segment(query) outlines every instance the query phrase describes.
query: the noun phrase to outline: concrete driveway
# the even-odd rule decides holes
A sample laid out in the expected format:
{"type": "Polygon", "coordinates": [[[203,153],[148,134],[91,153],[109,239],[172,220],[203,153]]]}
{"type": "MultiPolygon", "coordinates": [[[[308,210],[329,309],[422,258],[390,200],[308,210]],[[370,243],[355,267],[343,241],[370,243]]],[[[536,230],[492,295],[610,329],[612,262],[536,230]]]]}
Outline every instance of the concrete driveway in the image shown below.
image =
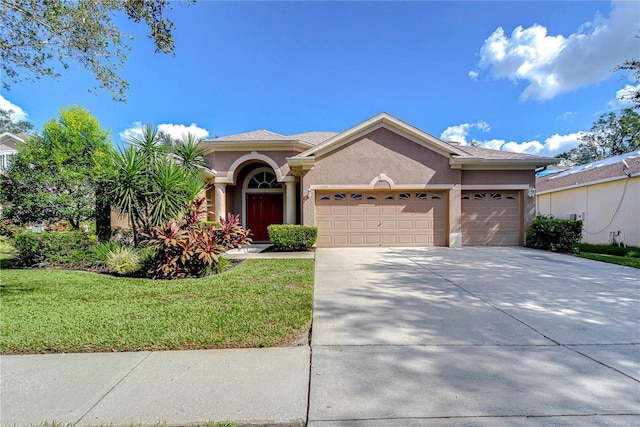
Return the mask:
{"type": "Polygon", "coordinates": [[[640,275],[638,270],[562,255],[515,247],[511,248],[431,248],[319,249],[316,254],[316,275],[308,426],[430,426],[477,425],[508,426],[557,425],[640,425],[640,275]]]}

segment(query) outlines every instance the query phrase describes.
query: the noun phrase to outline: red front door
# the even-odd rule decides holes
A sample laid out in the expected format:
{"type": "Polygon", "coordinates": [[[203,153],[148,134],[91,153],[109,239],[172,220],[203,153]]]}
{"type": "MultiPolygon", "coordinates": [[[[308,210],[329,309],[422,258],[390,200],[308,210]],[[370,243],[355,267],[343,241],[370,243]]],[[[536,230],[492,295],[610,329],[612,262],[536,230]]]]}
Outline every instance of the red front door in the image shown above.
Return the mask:
{"type": "Polygon", "coordinates": [[[267,227],[272,224],[281,224],[283,219],[283,197],[281,193],[265,193],[257,194],[249,193],[247,196],[247,228],[251,230],[253,234],[252,239],[255,241],[269,241],[267,227]]]}

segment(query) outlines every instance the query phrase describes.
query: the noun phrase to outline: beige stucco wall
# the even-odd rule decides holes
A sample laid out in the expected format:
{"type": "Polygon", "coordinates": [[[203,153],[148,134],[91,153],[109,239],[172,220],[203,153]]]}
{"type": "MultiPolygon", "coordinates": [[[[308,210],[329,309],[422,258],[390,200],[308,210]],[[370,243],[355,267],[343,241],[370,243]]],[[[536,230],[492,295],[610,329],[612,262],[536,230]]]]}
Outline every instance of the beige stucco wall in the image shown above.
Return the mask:
{"type": "Polygon", "coordinates": [[[416,189],[424,188],[429,185],[449,186],[454,188],[449,194],[449,245],[458,244],[460,229],[460,186],[452,187],[460,182],[461,171],[449,168],[449,158],[385,128],[380,128],[316,158],[313,169],[304,173],[301,181],[302,203],[302,223],[306,225],[315,225],[315,199],[313,191],[310,195],[306,191],[312,186],[368,186],[382,175],[385,180],[377,183],[373,188],[388,188],[393,189],[399,186],[412,186],[416,189]]]}
{"type": "Polygon", "coordinates": [[[625,243],[632,246],[640,246],[640,177],[635,177],[549,193],[537,195],[537,213],[567,219],[570,214],[583,215],[584,226],[583,243],[606,244],[610,242],[610,232],[621,231],[625,233],[625,243]]]}
{"type": "MultiPolygon", "coordinates": [[[[391,190],[396,186],[415,186],[416,189],[439,185],[448,190],[448,217],[449,245],[456,246],[461,242],[461,184],[470,185],[486,185],[487,189],[497,186],[514,185],[532,187],[535,183],[535,175],[533,170],[468,170],[450,169],[449,158],[386,129],[380,128],[323,156],[318,156],[312,169],[302,176],[302,222],[306,225],[315,225],[315,198],[312,191],[308,197],[307,190],[312,187],[318,189],[324,186],[367,186],[382,174],[392,180],[391,190]]],[[[522,209],[524,218],[521,225],[523,232],[528,228],[535,215],[535,199],[527,196],[526,191],[522,190],[522,209]]]]}
{"type": "Polygon", "coordinates": [[[233,165],[242,157],[246,157],[246,160],[235,166],[233,179],[235,183],[238,174],[246,165],[258,162],[273,167],[277,167],[282,177],[290,175],[290,169],[286,159],[300,153],[297,151],[251,151],[227,151],[211,153],[206,156],[208,164],[217,171],[215,181],[222,182],[228,175],[233,165]],[[269,164],[271,160],[274,164],[269,164]]]}
{"type": "Polygon", "coordinates": [[[323,156],[317,157],[313,169],[306,174],[304,181],[305,185],[355,185],[368,184],[377,176],[382,173],[389,177],[396,185],[409,184],[445,184],[460,181],[460,171],[450,169],[448,158],[403,137],[385,128],[380,128],[350,143],[338,148],[323,156]]]}
{"type": "Polygon", "coordinates": [[[535,184],[535,175],[532,170],[493,170],[489,171],[485,170],[464,170],[462,173],[462,185],[479,185],[483,184],[494,185],[500,185],[521,184],[528,185],[533,187],[535,184]]]}
{"type": "Polygon", "coordinates": [[[126,229],[131,228],[131,226],[127,215],[120,215],[116,209],[111,208],[110,217],[110,226],[113,228],[117,227],[126,229]]]}

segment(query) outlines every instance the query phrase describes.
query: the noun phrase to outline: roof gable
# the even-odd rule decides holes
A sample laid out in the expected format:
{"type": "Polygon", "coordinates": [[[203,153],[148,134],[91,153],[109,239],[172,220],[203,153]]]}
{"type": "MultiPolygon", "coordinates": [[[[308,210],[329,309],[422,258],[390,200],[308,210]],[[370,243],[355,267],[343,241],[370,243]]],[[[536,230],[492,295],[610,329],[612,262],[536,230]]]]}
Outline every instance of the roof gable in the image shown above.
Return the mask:
{"type": "Polygon", "coordinates": [[[462,156],[468,156],[468,154],[461,150],[394,117],[387,113],[381,113],[341,133],[337,134],[312,148],[295,157],[301,158],[324,155],[369,133],[380,128],[385,128],[427,148],[449,157],[453,155],[462,156]]]}

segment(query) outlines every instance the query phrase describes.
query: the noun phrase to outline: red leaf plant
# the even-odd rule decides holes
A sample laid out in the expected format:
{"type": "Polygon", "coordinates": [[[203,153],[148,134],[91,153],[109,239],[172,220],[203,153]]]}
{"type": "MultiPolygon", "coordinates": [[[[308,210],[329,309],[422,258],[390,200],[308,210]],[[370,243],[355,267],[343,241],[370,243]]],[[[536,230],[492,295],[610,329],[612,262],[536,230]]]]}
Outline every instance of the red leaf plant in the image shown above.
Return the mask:
{"type": "Polygon", "coordinates": [[[193,201],[182,221],[170,221],[163,225],[151,229],[147,240],[148,246],[154,250],[154,254],[149,263],[148,274],[153,278],[173,279],[189,277],[202,277],[216,272],[221,254],[230,249],[237,248],[251,244],[252,240],[249,238],[250,230],[242,228],[239,216],[229,213],[226,218],[220,218],[219,224],[200,222],[206,213],[206,205],[204,196],[193,201]]]}

